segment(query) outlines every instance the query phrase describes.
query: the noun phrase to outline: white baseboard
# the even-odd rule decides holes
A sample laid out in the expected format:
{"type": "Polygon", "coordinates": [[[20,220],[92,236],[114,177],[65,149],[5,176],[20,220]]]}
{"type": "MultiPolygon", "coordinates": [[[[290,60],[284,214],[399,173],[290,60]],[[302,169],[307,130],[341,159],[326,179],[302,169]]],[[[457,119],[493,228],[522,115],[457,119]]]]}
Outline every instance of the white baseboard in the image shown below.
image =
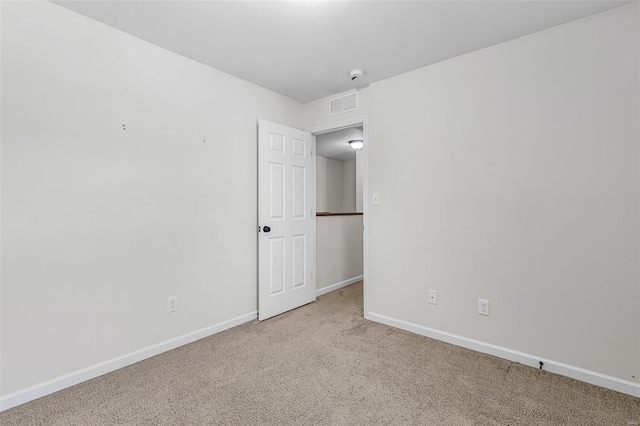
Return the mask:
{"type": "Polygon", "coordinates": [[[529,366],[539,368],[539,361],[544,362],[544,370],[581,381],[637,397],[640,397],[640,383],[633,382],[544,358],[509,349],[488,343],[468,338],[401,320],[396,319],[379,314],[368,312],[364,317],[370,320],[445,342],[529,366]]]}
{"type": "Polygon", "coordinates": [[[253,320],[257,318],[257,312],[251,312],[235,318],[171,339],[92,366],[10,394],[0,399],[0,412],[69,387],[127,366],[151,357],[212,335],[253,320]]]}
{"type": "Polygon", "coordinates": [[[316,295],[319,296],[328,293],[355,283],[363,280],[363,274],[358,276],[354,277],[344,281],[337,283],[331,285],[317,290],[316,295]]]}

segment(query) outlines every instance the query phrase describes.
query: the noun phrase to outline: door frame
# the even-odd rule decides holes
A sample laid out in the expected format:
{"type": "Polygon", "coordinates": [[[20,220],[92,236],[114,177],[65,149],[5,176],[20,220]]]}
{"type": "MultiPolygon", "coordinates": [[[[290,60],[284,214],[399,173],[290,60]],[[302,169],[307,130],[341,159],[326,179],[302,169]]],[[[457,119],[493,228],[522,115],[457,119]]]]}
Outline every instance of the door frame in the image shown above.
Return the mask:
{"type": "MultiPolygon", "coordinates": [[[[361,151],[363,156],[363,186],[362,190],[363,198],[362,202],[363,210],[363,310],[365,319],[369,319],[368,300],[368,246],[367,248],[369,226],[368,215],[369,208],[368,197],[368,151],[369,147],[368,116],[360,116],[305,129],[305,131],[311,133],[314,137],[314,142],[317,135],[343,129],[350,128],[362,125],[363,129],[363,133],[364,145],[361,151]]],[[[314,172],[314,183],[316,180],[316,166],[314,162],[313,174],[314,172]]],[[[314,198],[314,212],[316,211],[315,200],[314,198]]],[[[315,239],[317,245],[317,234],[315,239]]]]}

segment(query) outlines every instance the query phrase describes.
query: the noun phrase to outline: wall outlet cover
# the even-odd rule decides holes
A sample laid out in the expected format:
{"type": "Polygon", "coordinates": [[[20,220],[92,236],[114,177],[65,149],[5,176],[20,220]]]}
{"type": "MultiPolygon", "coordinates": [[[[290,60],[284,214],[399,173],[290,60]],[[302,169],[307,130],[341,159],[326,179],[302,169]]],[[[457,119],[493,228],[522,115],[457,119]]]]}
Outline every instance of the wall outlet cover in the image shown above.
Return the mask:
{"type": "Polygon", "coordinates": [[[489,300],[483,299],[478,299],[478,313],[481,315],[489,316],[490,314],[490,304],[489,300]]]}
{"type": "Polygon", "coordinates": [[[173,296],[168,298],[168,311],[169,313],[174,312],[178,310],[178,296],[173,296]]]}
{"type": "Polygon", "coordinates": [[[437,292],[434,290],[429,290],[429,295],[428,300],[430,304],[437,304],[437,292]]]}

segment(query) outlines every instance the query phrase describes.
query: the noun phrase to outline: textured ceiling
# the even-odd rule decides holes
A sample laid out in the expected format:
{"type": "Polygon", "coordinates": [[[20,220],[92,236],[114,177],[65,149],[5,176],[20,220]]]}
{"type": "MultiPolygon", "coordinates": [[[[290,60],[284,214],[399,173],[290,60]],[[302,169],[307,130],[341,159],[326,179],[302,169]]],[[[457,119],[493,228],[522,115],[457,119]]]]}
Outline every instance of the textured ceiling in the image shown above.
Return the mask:
{"type": "Polygon", "coordinates": [[[316,136],[316,155],[344,161],[355,159],[355,152],[350,146],[348,142],[355,139],[363,139],[363,131],[356,128],[349,128],[321,134],[316,136]]]}

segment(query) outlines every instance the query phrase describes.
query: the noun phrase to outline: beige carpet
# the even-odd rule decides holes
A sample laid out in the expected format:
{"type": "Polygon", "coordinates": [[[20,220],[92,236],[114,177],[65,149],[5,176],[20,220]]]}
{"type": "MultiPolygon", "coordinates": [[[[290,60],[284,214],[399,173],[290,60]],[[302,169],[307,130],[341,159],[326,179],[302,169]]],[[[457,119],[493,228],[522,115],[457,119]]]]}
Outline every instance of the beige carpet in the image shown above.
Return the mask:
{"type": "Polygon", "coordinates": [[[640,420],[640,399],[614,392],[364,320],[362,312],[362,284],[356,284],[320,297],[317,302],[264,322],[254,321],[2,413],[0,419],[1,425],[197,425],[201,424],[254,425],[621,425],[640,420]]]}

